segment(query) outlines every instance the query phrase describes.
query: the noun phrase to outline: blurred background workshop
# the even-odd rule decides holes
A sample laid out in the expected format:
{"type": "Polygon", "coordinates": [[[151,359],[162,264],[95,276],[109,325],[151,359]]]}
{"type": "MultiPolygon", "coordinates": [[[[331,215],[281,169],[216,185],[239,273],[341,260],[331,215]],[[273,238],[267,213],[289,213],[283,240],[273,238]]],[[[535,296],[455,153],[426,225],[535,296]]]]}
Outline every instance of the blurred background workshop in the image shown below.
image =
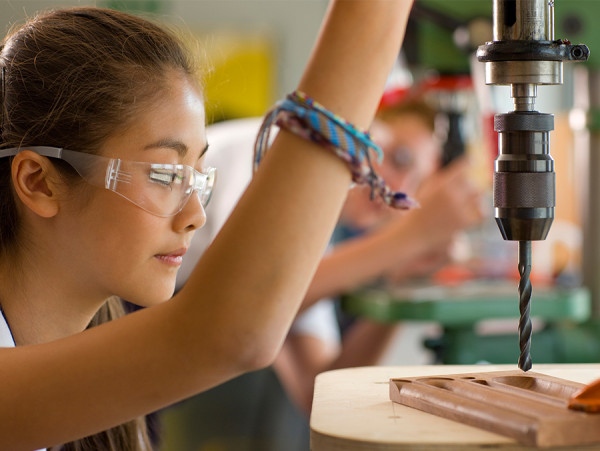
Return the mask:
{"type": "MultiPolygon", "coordinates": [[[[391,185],[414,196],[422,206],[414,212],[391,211],[370,200],[368,191],[352,188],[328,250],[280,354],[272,367],[248,374],[151,416],[156,443],[163,451],[306,450],[310,448],[310,416],[315,376],[327,370],[360,366],[463,365],[516,365],[524,371],[538,364],[600,363],[600,119],[600,70],[598,61],[600,0],[524,1],[472,0],[415,0],[402,50],[388,81],[371,134],[386,154],[380,172],[391,185]],[[494,23],[493,10],[523,4],[544,9],[544,23],[525,37],[515,37],[513,28],[494,23]],[[533,44],[524,49],[510,40],[528,40],[533,44]]],[[[207,212],[207,225],[199,230],[178,277],[181,287],[192,267],[221,227],[250,179],[254,139],[267,108],[295,87],[328,4],[327,0],[6,0],[0,2],[0,23],[5,31],[35,12],[49,7],[91,4],[142,14],[186,32],[186,40],[211,69],[204,77],[210,151],[206,159],[219,169],[218,186],[207,212]],[[228,161],[227,169],[220,170],[219,161],[228,161]]]]}

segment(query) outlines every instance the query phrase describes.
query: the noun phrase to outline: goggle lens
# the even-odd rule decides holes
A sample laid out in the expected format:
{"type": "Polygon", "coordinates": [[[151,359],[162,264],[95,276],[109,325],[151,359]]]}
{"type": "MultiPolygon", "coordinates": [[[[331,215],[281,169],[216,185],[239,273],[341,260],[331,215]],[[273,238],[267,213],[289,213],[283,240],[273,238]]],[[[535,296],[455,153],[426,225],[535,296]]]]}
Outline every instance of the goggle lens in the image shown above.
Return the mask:
{"type": "Polygon", "coordinates": [[[187,165],[163,164],[158,164],[120,160],[113,160],[113,164],[107,169],[106,188],[115,192],[147,211],[158,216],[172,216],[181,211],[192,195],[197,192],[202,206],[206,207],[211,197],[216,177],[216,168],[207,168],[201,172],[187,165]]]}

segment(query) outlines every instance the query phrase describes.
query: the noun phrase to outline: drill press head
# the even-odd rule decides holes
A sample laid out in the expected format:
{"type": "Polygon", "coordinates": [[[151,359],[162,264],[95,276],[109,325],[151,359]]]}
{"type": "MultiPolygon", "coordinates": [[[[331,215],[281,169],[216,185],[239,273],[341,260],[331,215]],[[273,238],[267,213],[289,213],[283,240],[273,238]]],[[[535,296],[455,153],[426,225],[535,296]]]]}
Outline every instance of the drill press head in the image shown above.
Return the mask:
{"type": "Polygon", "coordinates": [[[510,85],[514,104],[514,111],[495,115],[495,129],[499,135],[499,155],[495,162],[494,185],[494,196],[495,218],[504,239],[520,241],[542,240],[546,238],[554,217],[555,193],[554,163],[549,152],[549,133],[553,128],[553,116],[535,111],[535,104],[538,85],[562,84],[563,78],[563,60],[579,61],[588,59],[589,51],[585,45],[571,45],[568,41],[554,40],[554,0],[494,0],[494,40],[478,48],[477,57],[486,64],[486,84],[510,85]]]}
{"type": "Polygon", "coordinates": [[[530,279],[531,267],[531,240],[545,240],[554,217],[555,189],[553,161],[549,154],[549,131],[553,129],[553,115],[536,112],[535,107],[537,85],[562,83],[562,60],[586,60],[589,54],[587,47],[582,45],[574,46],[566,41],[554,40],[554,0],[494,0],[494,41],[480,47],[477,53],[478,59],[486,63],[486,84],[510,85],[515,108],[512,112],[495,115],[495,127],[499,135],[499,154],[496,160],[494,178],[494,204],[496,221],[505,239],[519,241],[519,340],[520,352],[518,367],[527,372],[532,366],[530,351],[532,328],[530,318],[530,305],[532,290],[530,279]]]}

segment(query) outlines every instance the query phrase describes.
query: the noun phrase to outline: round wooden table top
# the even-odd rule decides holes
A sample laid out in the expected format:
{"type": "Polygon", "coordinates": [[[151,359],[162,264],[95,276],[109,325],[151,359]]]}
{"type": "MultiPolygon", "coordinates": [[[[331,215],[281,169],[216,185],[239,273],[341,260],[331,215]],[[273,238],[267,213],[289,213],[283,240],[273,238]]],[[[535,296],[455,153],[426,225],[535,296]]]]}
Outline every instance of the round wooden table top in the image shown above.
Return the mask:
{"type": "MultiPolygon", "coordinates": [[[[396,366],[351,368],[325,372],[317,376],[310,422],[312,451],[373,450],[426,450],[447,451],[481,449],[521,450],[534,448],[527,447],[510,438],[390,401],[389,384],[390,378],[407,378],[412,377],[517,370],[517,365],[495,365],[441,366],[426,366],[396,366]]],[[[534,365],[531,371],[585,384],[600,378],[600,364],[575,364],[534,365]]],[[[600,449],[600,443],[596,445],[578,446],[577,449],[600,449]]],[[[600,427],[600,415],[598,415],[598,427],[600,427]]]]}

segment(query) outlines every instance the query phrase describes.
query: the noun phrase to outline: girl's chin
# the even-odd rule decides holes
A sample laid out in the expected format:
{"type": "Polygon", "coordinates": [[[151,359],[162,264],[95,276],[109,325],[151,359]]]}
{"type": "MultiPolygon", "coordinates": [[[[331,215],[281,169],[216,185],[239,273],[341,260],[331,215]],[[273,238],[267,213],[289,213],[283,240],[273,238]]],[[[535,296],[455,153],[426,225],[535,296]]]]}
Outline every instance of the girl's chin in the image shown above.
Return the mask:
{"type": "Polygon", "coordinates": [[[142,308],[150,307],[161,304],[169,300],[173,297],[174,291],[174,283],[167,287],[163,287],[155,289],[150,293],[141,293],[137,296],[131,299],[124,298],[129,302],[133,304],[142,308]]]}

